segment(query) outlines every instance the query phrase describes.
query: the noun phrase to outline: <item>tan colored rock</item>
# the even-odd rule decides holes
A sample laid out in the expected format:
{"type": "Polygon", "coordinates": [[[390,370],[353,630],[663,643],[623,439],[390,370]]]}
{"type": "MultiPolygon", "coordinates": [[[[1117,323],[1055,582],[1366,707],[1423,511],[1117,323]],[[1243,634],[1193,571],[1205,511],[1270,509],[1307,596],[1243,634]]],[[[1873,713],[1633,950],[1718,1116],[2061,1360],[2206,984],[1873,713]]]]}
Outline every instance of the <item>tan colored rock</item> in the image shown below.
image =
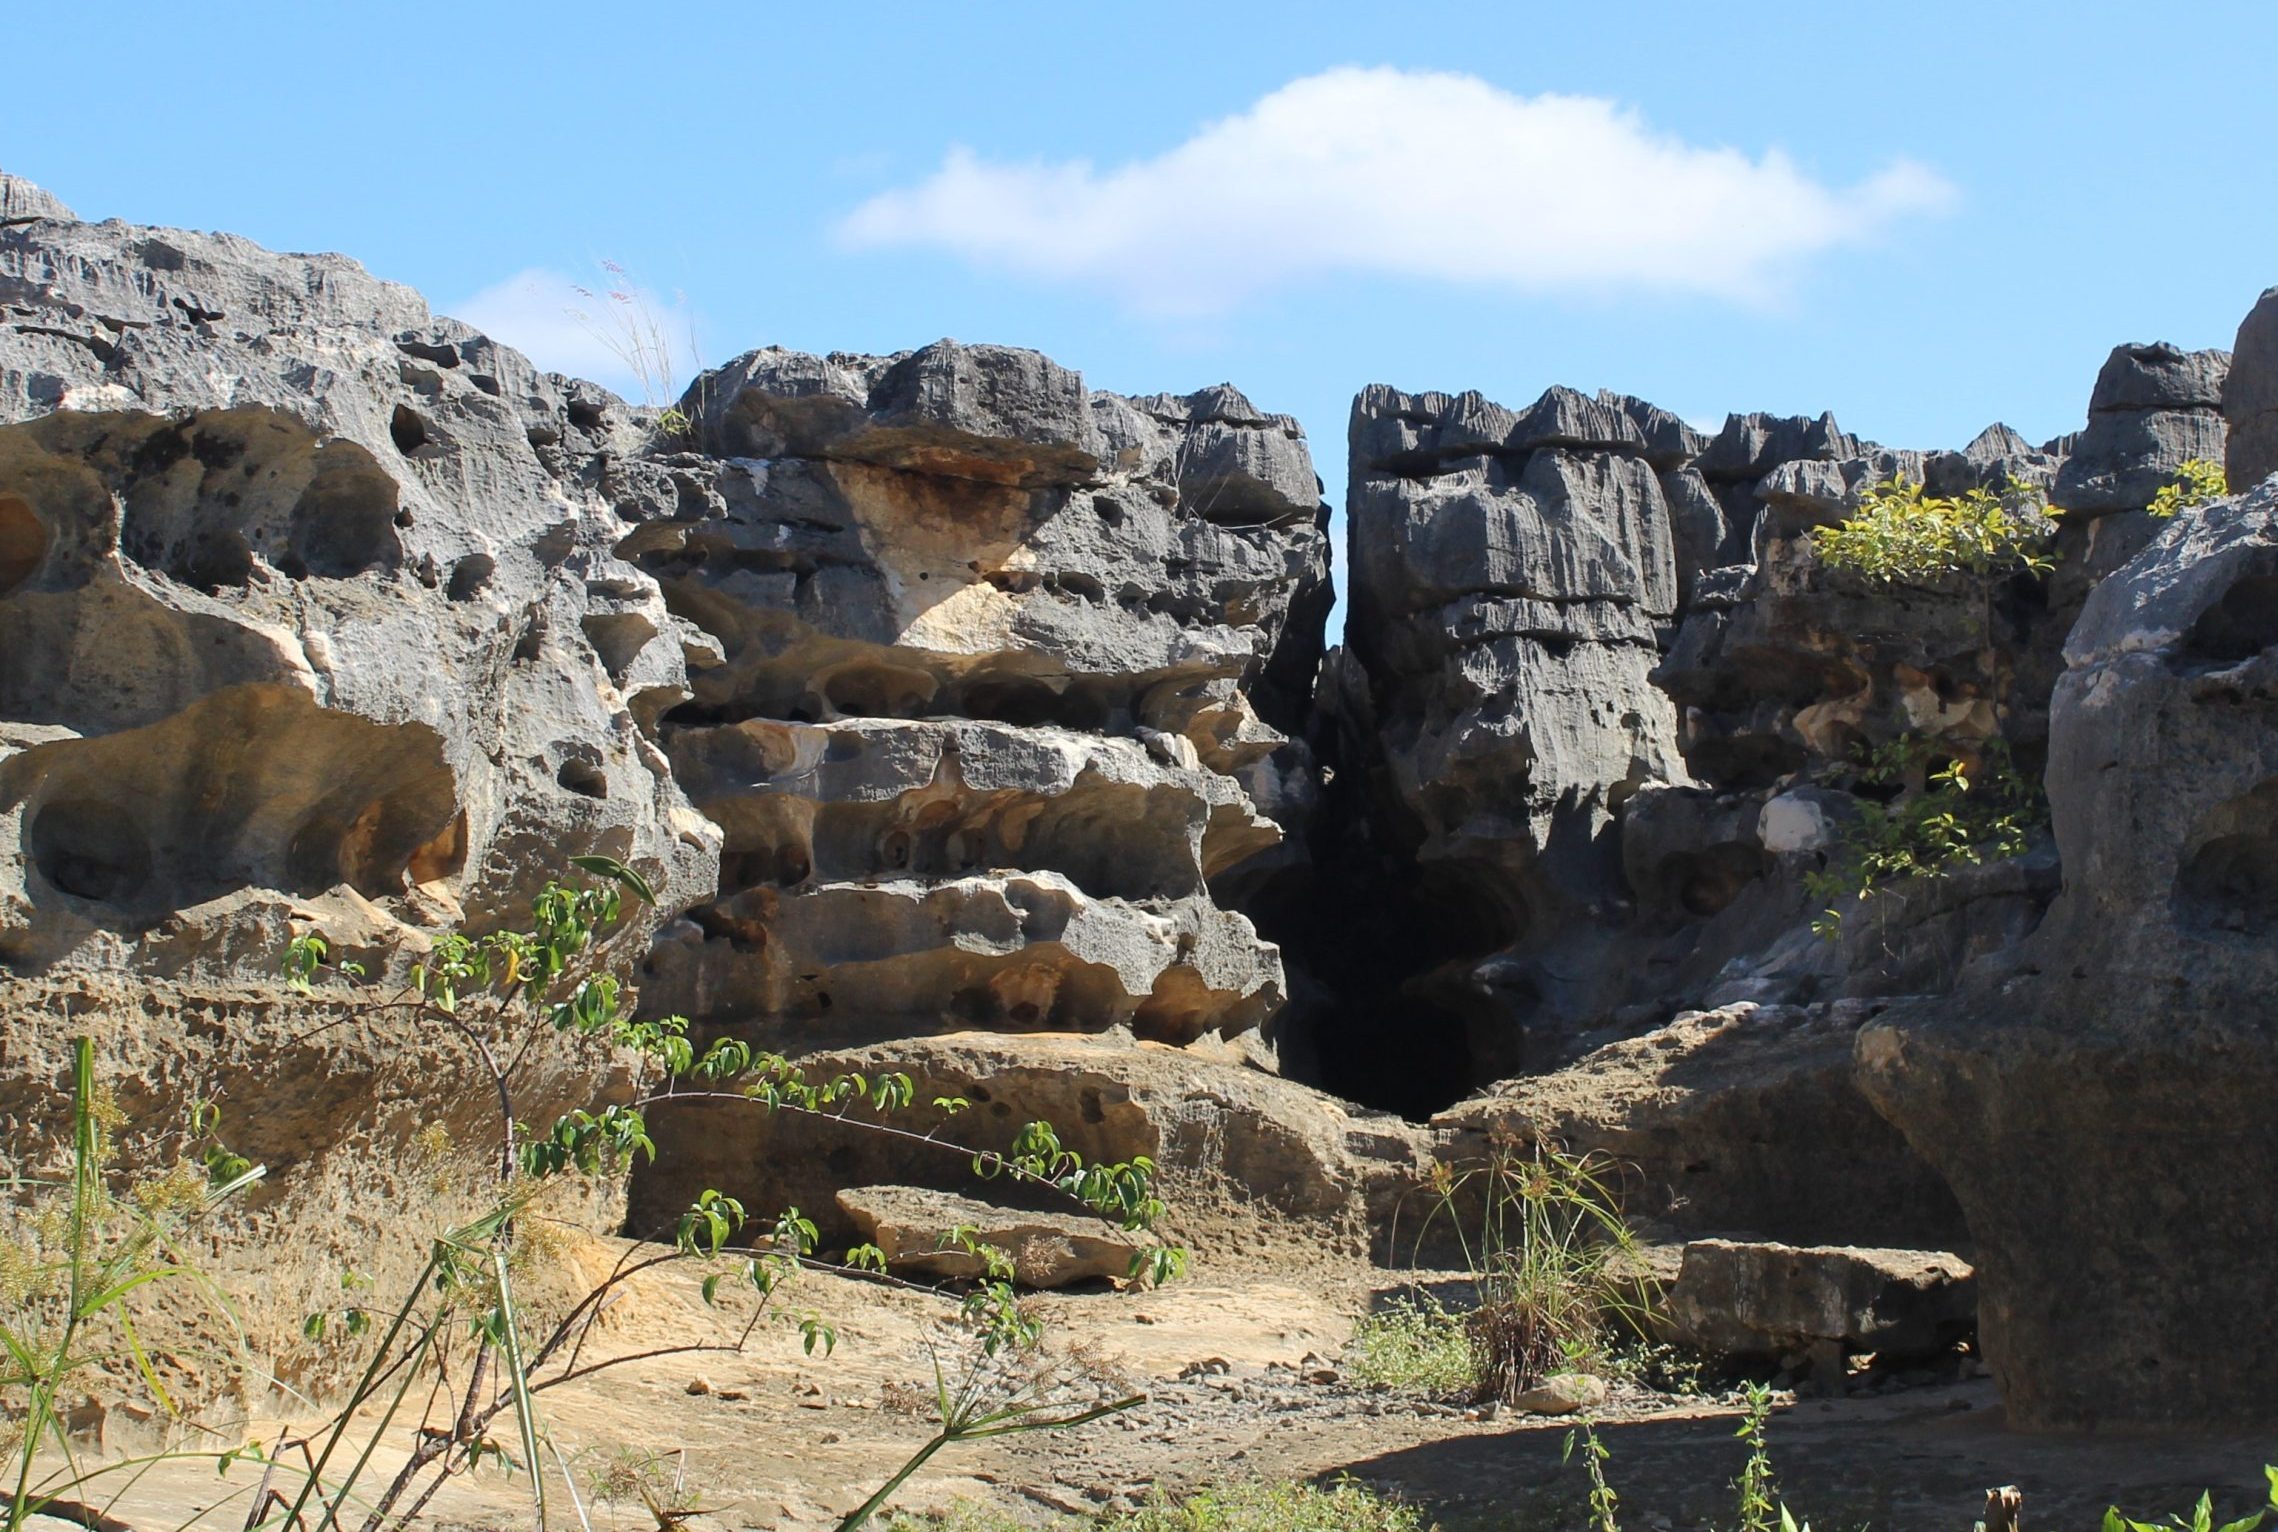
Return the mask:
{"type": "Polygon", "coordinates": [[[1588,1374],[1569,1373],[1551,1376],[1541,1385],[1518,1396],[1511,1405],[1520,1412],[1548,1415],[1567,1415],[1602,1406],[1608,1396],[1608,1387],[1604,1380],[1588,1374]]]}
{"type": "Polygon", "coordinates": [[[1609,1043],[1561,1070],[1507,1081],[1435,1118],[1442,1158],[1475,1161],[1496,1140],[1557,1143],[1610,1158],[1629,1214],[1695,1233],[1743,1230],[1800,1244],[1947,1245],[1967,1237],[1958,1207],[1937,1174],[1873,1108],[1852,1082],[1853,1039],[1879,1008],[1864,1001],[1800,1007],[1743,1004],[1684,1014],[1637,1037],[1609,1043]]]}
{"type": "Polygon", "coordinates": [[[907,1072],[914,1081],[916,1105],[894,1120],[945,1143],[920,1144],[868,1134],[839,1123],[768,1114],[745,1102],[694,1102],[651,1112],[652,1128],[673,1146],[633,1188],[632,1228],[664,1227],[707,1186],[731,1193],[752,1207],[796,1205],[818,1218],[825,1243],[846,1242],[854,1228],[833,1200],[842,1188],[902,1184],[989,1195],[971,1171],[970,1156],[943,1145],[1004,1150],[1027,1122],[1050,1121],[1064,1145],[1092,1163],[1146,1156],[1157,1164],[1159,1193],[1171,1208],[1165,1235],[1218,1259],[1282,1235],[1356,1253],[1367,1249],[1370,1229],[1422,1175],[1424,1132],[1388,1114],[1368,1112],[1301,1085],[1204,1051],[1133,1042],[1126,1036],[969,1032],[800,1058],[810,1081],[848,1070],[907,1072]],[[935,1098],[963,1098],[962,1111],[935,1109],[935,1098]]]}
{"type": "Polygon", "coordinates": [[[923,1187],[867,1186],[839,1192],[835,1201],[864,1239],[880,1248],[891,1270],[970,1280],[988,1274],[986,1258],[965,1247],[960,1232],[1012,1258],[1016,1284],[1036,1289],[1055,1288],[1086,1280],[1125,1278],[1149,1240],[1120,1231],[1115,1225],[1077,1213],[1054,1213],[1017,1209],[923,1187]]]}

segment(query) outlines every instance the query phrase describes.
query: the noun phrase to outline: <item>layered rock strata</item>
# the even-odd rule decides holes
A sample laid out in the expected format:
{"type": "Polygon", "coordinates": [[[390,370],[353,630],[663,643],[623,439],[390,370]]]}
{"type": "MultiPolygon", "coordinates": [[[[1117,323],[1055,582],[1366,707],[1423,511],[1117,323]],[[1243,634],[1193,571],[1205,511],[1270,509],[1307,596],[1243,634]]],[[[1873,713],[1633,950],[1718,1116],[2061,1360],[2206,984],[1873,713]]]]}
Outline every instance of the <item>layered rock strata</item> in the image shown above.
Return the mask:
{"type": "Polygon", "coordinates": [[[1281,842],[1277,754],[1288,741],[1260,712],[1287,714],[1275,678],[1309,674],[1319,635],[1293,622],[1327,581],[1318,484],[1294,424],[1259,412],[1231,388],[1138,400],[1086,390],[1078,376],[1031,352],[944,343],[888,359],[758,351],[696,381],[685,400],[691,449],[659,457],[620,551],[661,583],[672,611],[718,646],[691,675],[692,698],[661,719],[659,736],[681,782],[726,835],[719,892],[668,933],[649,964],[648,1004],[786,1043],[859,1042],[955,1028],[1093,1030],[1120,1025],[1169,1042],[1252,1031],[1281,1001],[1277,949],[1212,897],[1213,881],[1281,842]]]}

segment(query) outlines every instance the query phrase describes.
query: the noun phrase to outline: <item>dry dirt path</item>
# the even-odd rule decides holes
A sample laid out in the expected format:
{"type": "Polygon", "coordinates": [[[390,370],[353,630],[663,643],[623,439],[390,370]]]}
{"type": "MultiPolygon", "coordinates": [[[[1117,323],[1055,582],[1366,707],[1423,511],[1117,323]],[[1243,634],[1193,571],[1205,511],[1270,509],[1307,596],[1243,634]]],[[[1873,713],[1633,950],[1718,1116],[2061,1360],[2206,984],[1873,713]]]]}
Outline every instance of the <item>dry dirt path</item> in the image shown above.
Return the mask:
{"type": "MultiPolygon", "coordinates": [[[[1562,1461],[1566,1422],[1501,1418],[1314,1379],[1387,1274],[1358,1265],[1291,1261],[1212,1270],[1155,1293],[1051,1296],[1038,1301],[1055,1333],[1151,1396],[1146,1406],[1079,1431],[952,1448],[912,1481],[895,1503],[915,1510],[975,1498],[1036,1519],[1128,1502],[1157,1484],[1180,1490],[1231,1477],[1326,1478],[1346,1473],[1430,1505],[1449,1530],[1580,1527],[1581,1470],[1562,1461]]],[[[940,1307],[915,1295],[833,1278],[806,1281],[796,1302],[830,1315],[841,1339],[827,1364],[807,1360],[793,1331],[768,1331],[743,1354],[660,1358],[549,1395],[549,1427],[583,1477],[622,1453],[682,1453],[707,1515],[696,1527],[829,1528],[930,1434],[929,1421],[896,1406],[931,1388],[927,1325],[940,1307]]],[[[1780,1482],[1789,1502],[1823,1532],[1867,1524],[1894,1532],[1966,1532],[1991,1484],[2020,1484],[2033,1529],[2091,1528],[2111,1498],[2144,1518],[2183,1508],[2207,1485],[2232,1507],[2259,1503],[2273,1444],[2253,1437],[2028,1436],[2007,1432],[1992,1384],[1978,1381],[1788,1405],[1771,1427],[1780,1482]]],[[[1730,1521],[1730,1483],[1745,1456],[1728,1401],[1620,1394],[1602,1426],[1627,1528],[1666,1532],[1730,1521]]],[[[614,1318],[608,1344],[632,1352],[719,1326],[688,1283],[645,1280],[614,1318]]],[[[153,1474],[119,1511],[137,1529],[174,1526],[251,1482],[245,1468],[218,1482],[210,1469],[153,1474]]],[[[435,1525],[528,1527],[529,1512],[518,1483],[492,1470],[441,1495],[429,1512],[435,1525]]],[[[634,1507],[588,1507],[596,1530],[652,1526],[634,1507]]],[[[243,1499],[220,1509],[206,1525],[237,1526],[243,1499]]],[[[577,1525],[557,1493],[556,1526],[577,1525]]]]}

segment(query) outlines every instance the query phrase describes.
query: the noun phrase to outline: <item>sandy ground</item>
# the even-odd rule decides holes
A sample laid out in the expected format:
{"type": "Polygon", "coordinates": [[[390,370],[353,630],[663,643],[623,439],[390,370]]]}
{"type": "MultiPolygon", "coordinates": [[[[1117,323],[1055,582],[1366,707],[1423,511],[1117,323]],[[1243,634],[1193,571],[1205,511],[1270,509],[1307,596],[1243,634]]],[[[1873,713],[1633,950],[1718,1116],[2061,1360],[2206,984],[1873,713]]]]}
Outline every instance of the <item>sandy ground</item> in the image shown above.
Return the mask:
{"type": "MultiPolygon", "coordinates": [[[[1039,1521],[1230,1477],[1357,1478],[1427,1504],[1449,1529],[1581,1526],[1581,1470],[1562,1461],[1568,1422],[1478,1412],[1328,1382],[1356,1315],[1395,1274],[1297,1257],[1197,1271],[1159,1293],[1080,1293],[1037,1300],[1056,1337],[1149,1398],[1145,1405],[1080,1429],[951,1447],[908,1484],[893,1503],[914,1510],[975,1498],[1039,1521]]],[[[930,1418],[905,1407],[931,1394],[935,1299],[841,1278],[807,1277],[788,1307],[828,1314],[840,1337],[827,1363],[805,1358],[795,1328],[766,1329],[743,1353],[665,1357],[631,1364],[547,1394],[544,1405],[553,1440],[584,1485],[622,1454],[675,1454],[704,1514],[695,1527],[831,1527],[931,1433],[930,1418]]],[[[1823,1532],[1867,1524],[1897,1532],[1963,1532],[1979,1514],[1989,1485],[2021,1485],[2031,1527],[2091,1527],[2112,1499],[2143,1518],[2186,1507],[2202,1487],[2215,1487],[2219,1508],[2258,1505],[2273,1444],[2254,1437],[2030,1436],[2007,1431],[1992,1384],[1970,1381],[1787,1405],[1771,1427],[1783,1494],[1823,1532]]],[[[1730,1521],[1730,1484],[1744,1458],[1730,1401],[1618,1394],[1601,1426],[1627,1527],[1663,1532],[1730,1521]]],[[[112,1509],[134,1528],[240,1525],[260,1469],[242,1464],[222,1479],[208,1465],[146,1474],[112,1509]]],[[[615,1354],[726,1331],[683,1274],[643,1277],[596,1342],[615,1354]]],[[[525,1484],[495,1468],[453,1483],[427,1512],[432,1525],[530,1526],[525,1484]]],[[[654,1527],[637,1505],[585,1505],[595,1530],[654,1527]]],[[[579,1525],[556,1480],[553,1525],[579,1525]]],[[[383,1477],[403,1450],[389,1442],[375,1460],[383,1477]]]]}

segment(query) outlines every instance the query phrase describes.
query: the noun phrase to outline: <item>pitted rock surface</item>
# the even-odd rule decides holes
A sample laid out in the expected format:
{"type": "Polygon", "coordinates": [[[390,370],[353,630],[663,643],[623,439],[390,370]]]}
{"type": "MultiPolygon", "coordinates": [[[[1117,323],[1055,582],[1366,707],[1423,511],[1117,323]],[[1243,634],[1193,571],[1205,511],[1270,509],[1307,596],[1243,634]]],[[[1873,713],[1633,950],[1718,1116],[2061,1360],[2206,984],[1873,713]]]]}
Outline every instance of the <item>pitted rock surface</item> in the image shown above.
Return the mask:
{"type": "Polygon", "coordinates": [[[685,802],[644,723],[687,694],[683,655],[695,634],[668,613],[655,582],[614,554],[621,530],[600,489],[611,463],[646,440],[641,420],[588,387],[552,377],[340,256],[278,256],[228,236],[70,221],[11,181],[9,199],[42,215],[0,226],[0,891],[0,960],[28,972],[70,967],[231,979],[271,975],[289,927],[325,919],[370,943],[411,942],[441,923],[510,917],[567,853],[602,851],[642,868],[671,907],[710,889],[720,835],[685,802]]]}

